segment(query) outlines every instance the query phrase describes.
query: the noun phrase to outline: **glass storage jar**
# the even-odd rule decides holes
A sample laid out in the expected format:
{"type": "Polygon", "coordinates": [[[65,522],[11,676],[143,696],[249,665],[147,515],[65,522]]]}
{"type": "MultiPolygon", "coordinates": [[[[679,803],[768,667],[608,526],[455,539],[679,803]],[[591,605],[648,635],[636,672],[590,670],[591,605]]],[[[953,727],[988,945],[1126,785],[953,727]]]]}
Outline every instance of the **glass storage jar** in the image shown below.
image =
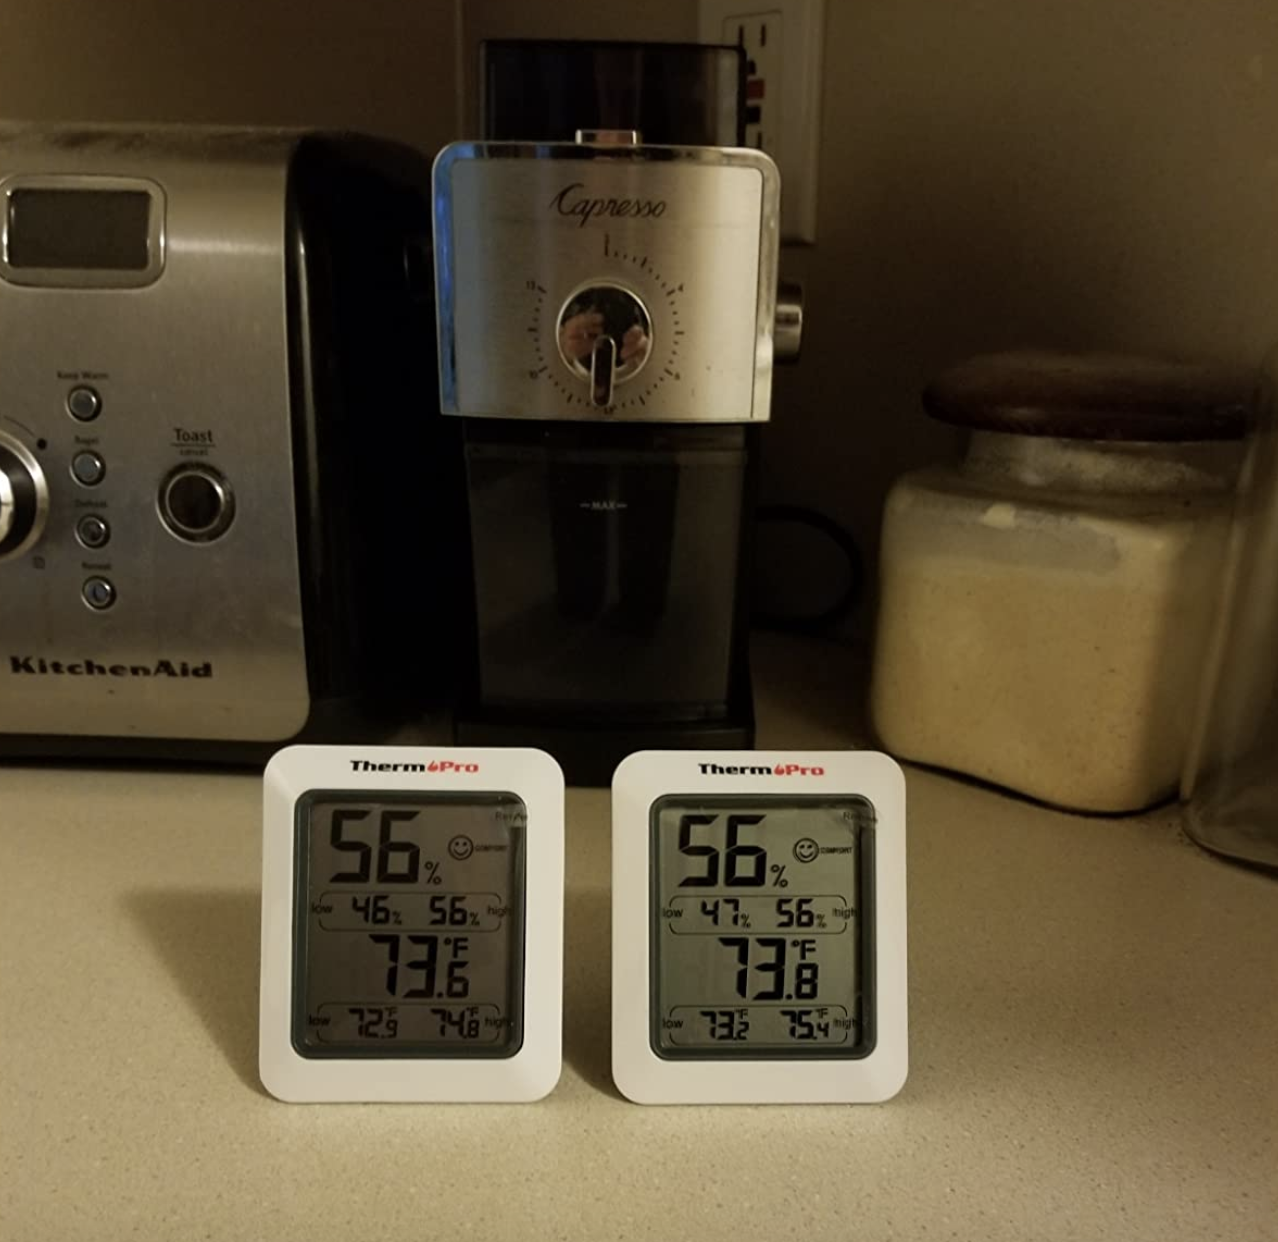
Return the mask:
{"type": "Polygon", "coordinates": [[[1203,697],[1181,784],[1186,830],[1196,842],[1226,857],[1278,871],[1278,356],[1276,352],[1266,363],[1255,406],[1256,413],[1240,480],[1217,622],[1209,651],[1203,697]]]}
{"type": "Polygon", "coordinates": [[[1017,353],[976,358],[940,376],[923,396],[929,414],[972,431],[961,463],[911,472],[897,481],[886,501],[880,571],[880,599],[871,690],[871,719],[885,749],[902,758],[951,769],[1062,807],[1098,813],[1136,812],[1176,793],[1217,592],[1247,406],[1245,378],[1230,369],[1112,356],[1017,353]]]}

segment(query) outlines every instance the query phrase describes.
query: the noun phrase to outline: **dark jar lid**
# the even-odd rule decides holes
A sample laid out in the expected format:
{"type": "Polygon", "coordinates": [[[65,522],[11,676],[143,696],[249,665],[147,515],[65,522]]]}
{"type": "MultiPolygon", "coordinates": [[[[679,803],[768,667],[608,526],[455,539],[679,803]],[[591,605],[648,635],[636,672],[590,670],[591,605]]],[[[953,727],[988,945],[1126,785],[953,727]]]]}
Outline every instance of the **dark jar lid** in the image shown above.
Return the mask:
{"type": "Polygon", "coordinates": [[[1253,376],[1246,370],[1218,365],[1114,354],[1017,351],[975,357],[941,373],[923,392],[926,412],[940,421],[969,428],[1067,439],[1140,442],[1223,441],[1241,439],[1248,429],[1253,376]]]}

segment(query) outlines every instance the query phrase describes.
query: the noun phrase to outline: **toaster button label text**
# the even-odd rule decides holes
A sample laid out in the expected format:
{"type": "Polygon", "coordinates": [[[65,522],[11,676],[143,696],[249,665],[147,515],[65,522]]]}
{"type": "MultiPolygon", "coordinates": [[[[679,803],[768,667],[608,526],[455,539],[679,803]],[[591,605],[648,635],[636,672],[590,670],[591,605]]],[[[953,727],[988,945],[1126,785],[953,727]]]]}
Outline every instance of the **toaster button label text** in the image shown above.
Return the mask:
{"type": "Polygon", "coordinates": [[[210,429],[198,430],[192,430],[180,427],[173,427],[174,443],[181,445],[196,445],[215,446],[214,432],[210,429]]]}

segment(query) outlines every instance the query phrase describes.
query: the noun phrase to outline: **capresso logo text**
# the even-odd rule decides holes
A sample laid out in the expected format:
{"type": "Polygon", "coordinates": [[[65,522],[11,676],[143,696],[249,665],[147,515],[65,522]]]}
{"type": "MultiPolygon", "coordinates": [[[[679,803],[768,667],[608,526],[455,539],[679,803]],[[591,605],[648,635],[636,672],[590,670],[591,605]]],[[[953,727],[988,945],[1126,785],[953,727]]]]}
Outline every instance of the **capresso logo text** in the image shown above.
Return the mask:
{"type": "Polygon", "coordinates": [[[743,766],[737,765],[722,765],[711,763],[699,763],[700,774],[707,775],[749,775],[772,776],[822,776],[826,773],[823,766],[808,766],[791,763],[779,764],[774,766],[766,765],[743,766]]]}
{"type": "Polygon", "coordinates": [[[10,674],[17,675],[92,677],[137,678],[166,677],[177,678],[210,678],[213,674],[211,661],[193,665],[184,661],[177,662],[162,659],[150,664],[133,665],[115,664],[105,665],[89,659],[71,662],[34,657],[9,655],[10,674]]]}
{"type": "Polygon", "coordinates": [[[665,213],[667,205],[664,200],[612,198],[590,198],[581,193],[585,189],[584,183],[576,182],[566,186],[555,195],[549,205],[565,216],[575,216],[579,218],[579,226],[584,228],[590,220],[597,217],[620,218],[659,218],[665,213]]]}
{"type": "Polygon", "coordinates": [[[475,773],[479,771],[479,763],[448,760],[432,760],[428,763],[408,762],[377,762],[364,759],[350,759],[353,772],[455,772],[475,773]]]}

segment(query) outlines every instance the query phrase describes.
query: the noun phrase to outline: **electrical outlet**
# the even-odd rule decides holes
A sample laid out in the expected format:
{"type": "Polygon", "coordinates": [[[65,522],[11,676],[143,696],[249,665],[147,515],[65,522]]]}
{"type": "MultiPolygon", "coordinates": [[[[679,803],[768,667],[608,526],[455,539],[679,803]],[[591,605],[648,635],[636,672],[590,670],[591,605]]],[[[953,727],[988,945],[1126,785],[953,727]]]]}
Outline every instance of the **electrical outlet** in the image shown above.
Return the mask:
{"type": "Polygon", "coordinates": [[[702,42],[740,45],[746,55],[746,144],[766,151],[777,162],[782,178],[782,241],[815,242],[816,228],[822,52],[824,25],[824,0],[761,0],[753,7],[749,0],[699,0],[699,31],[702,42]]]}
{"type": "Polygon", "coordinates": [[[766,151],[775,157],[781,152],[785,101],[782,90],[784,25],[779,11],[774,10],[731,19],[725,23],[724,40],[744,48],[746,58],[746,114],[745,145],[766,151]]]}

